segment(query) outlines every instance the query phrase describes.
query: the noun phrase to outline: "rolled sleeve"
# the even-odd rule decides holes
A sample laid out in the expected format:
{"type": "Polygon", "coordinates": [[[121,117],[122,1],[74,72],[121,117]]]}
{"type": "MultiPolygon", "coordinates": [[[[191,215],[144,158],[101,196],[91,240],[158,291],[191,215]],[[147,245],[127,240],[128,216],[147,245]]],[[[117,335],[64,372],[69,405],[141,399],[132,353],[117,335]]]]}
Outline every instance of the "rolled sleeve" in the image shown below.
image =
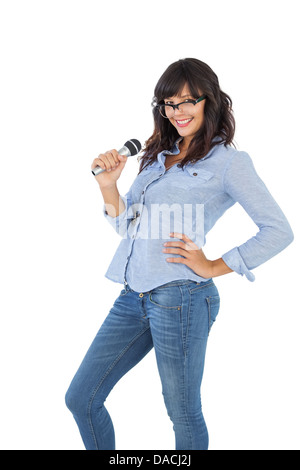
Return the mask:
{"type": "Polygon", "coordinates": [[[222,258],[226,264],[230,268],[237,273],[241,275],[245,275],[248,280],[252,282],[256,279],[254,275],[248,268],[239,252],[239,249],[240,248],[236,247],[234,248],[223,255],[222,258]]]}
{"type": "Polygon", "coordinates": [[[105,203],[103,206],[103,214],[106,219],[118,234],[124,238],[126,238],[127,234],[128,227],[130,222],[134,217],[130,195],[128,192],[125,196],[120,196],[125,206],[125,210],[120,214],[116,217],[112,217],[107,213],[105,203]]]}
{"type": "Polygon", "coordinates": [[[234,248],[223,255],[222,258],[229,267],[240,275],[245,275],[248,280],[254,281],[255,277],[251,271],[280,252],[290,244],[293,240],[294,236],[290,225],[281,209],[268,190],[264,183],[257,174],[250,156],[244,152],[237,152],[230,161],[225,170],[223,179],[225,192],[231,196],[235,202],[240,204],[259,228],[259,232],[243,244],[234,248]]]}

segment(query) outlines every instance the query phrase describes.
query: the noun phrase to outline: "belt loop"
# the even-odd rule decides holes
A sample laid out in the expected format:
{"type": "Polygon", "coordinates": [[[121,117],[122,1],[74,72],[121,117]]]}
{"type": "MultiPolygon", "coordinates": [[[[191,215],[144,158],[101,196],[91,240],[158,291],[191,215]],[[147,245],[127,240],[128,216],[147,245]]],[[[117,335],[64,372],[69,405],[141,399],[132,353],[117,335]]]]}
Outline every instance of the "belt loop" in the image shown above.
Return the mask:
{"type": "Polygon", "coordinates": [[[127,281],[126,280],[125,278],[124,281],[124,288],[126,292],[132,291],[131,290],[131,289],[127,281]]]}

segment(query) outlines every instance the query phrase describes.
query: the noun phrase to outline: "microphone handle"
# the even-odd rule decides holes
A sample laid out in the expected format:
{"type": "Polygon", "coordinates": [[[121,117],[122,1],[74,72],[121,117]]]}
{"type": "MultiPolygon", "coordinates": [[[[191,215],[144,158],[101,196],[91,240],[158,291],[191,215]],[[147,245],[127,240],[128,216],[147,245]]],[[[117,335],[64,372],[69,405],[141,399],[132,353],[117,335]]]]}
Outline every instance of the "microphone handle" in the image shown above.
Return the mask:
{"type": "MultiPolygon", "coordinates": [[[[127,156],[127,157],[131,156],[130,150],[125,146],[123,146],[118,152],[120,155],[127,156]]],[[[97,165],[92,171],[91,169],[92,174],[95,176],[96,176],[98,175],[107,170],[101,168],[101,167],[97,165]]]]}

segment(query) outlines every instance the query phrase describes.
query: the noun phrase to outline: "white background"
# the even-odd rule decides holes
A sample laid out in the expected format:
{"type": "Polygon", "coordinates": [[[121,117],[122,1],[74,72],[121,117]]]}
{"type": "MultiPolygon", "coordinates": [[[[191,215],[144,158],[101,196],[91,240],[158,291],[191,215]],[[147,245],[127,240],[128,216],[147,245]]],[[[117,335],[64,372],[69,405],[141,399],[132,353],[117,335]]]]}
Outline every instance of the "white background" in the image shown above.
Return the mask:
{"type": "MultiPolygon", "coordinates": [[[[223,304],[210,338],[203,387],[203,408],[209,429],[211,450],[300,449],[299,423],[300,419],[298,262],[299,196],[299,39],[296,0],[219,1],[135,0],[105,2],[101,0],[0,0],[1,75],[0,100],[1,158],[0,182],[1,200],[1,314],[0,337],[1,449],[60,450],[84,449],[77,428],[64,403],[64,395],[88,347],[122,287],[103,277],[120,239],[102,216],[102,196],[89,168],[98,154],[112,148],[120,148],[128,138],[138,138],[143,144],[153,131],[151,104],[155,84],[169,64],[181,58],[195,57],[208,63],[218,75],[221,87],[232,97],[237,123],[236,141],[239,149],[250,153],[258,172],[289,219],[295,234],[295,241],[285,251],[254,271],[257,280],[252,283],[234,273],[215,279],[223,304]]],[[[175,449],[172,425],[165,410],[154,356],[153,351],[117,385],[106,401],[115,425],[117,449],[175,449]]],[[[212,259],[250,238],[258,229],[237,204],[217,224],[207,238],[206,255],[212,259]]],[[[138,171],[138,160],[134,156],[127,164],[118,184],[122,195],[128,190],[138,171]]]]}

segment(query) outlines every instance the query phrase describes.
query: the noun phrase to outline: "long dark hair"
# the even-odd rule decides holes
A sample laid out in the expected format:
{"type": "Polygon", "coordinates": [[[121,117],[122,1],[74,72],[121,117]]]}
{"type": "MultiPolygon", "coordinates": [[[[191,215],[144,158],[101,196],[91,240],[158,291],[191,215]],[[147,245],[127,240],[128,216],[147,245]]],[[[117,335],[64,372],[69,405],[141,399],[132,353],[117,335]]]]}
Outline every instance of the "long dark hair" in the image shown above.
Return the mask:
{"type": "Polygon", "coordinates": [[[147,166],[157,159],[158,153],[164,150],[171,150],[176,140],[180,137],[175,127],[171,124],[169,120],[162,117],[155,105],[168,97],[179,95],[185,84],[189,86],[190,93],[196,100],[200,95],[200,91],[207,96],[205,103],[204,113],[205,113],[204,123],[192,140],[188,149],[185,157],[180,163],[181,168],[190,161],[196,161],[204,157],[215,145],[223,143],[227,146],[233,143],[235,128],[235,120],[233,114],[231,98],[221,90],[217,76],[209,66],[200,60],[192,58],[188,58],[179,60],[168,67],[159,80],[155,88],[153,101],[154,131],[152,135],[145,143],[143,151],[144,153],[140,159],[140,164],[139,173],[147,166]],[[213,141],[216,136],[220,138],[213,141]]]}

